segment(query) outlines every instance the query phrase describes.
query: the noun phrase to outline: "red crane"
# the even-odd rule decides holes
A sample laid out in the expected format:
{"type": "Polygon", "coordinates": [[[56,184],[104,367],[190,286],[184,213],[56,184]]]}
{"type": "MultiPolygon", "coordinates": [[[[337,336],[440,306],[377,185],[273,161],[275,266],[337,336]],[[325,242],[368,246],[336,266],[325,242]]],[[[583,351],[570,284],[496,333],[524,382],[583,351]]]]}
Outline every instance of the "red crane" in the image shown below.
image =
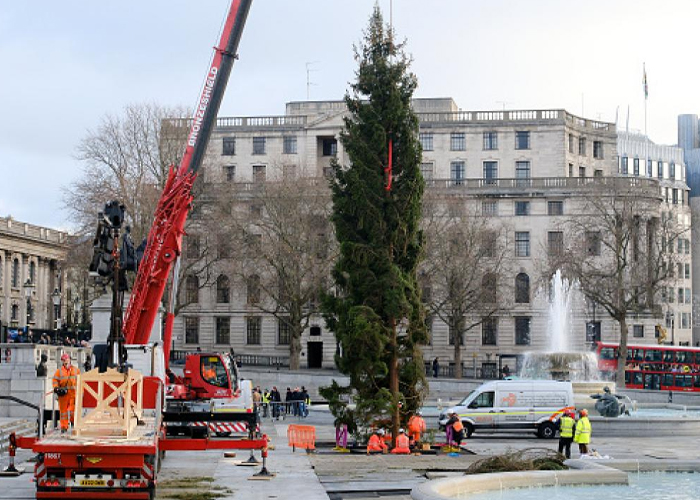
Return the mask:
{"type": "Polygon", "coordinates": [[[155,213],[153,224],[148,236],[146,249],[139,268],[123,324],[123,331],[127,344],[147,344],[168,279],[173,269],[171,298],[166,318],[163,342],[165,362],[167,367],[171,343],[174,314],[174,304],[178,283],[177,269],[181,251],[185,224],[192,199],[192,186],[205,153],[234,61],[243,29],[252,0],[233,0],[219,43],[215,51],[198,104],[193,117],[185,151],[178,169],[171,167],[166,183],[155,213]]]}

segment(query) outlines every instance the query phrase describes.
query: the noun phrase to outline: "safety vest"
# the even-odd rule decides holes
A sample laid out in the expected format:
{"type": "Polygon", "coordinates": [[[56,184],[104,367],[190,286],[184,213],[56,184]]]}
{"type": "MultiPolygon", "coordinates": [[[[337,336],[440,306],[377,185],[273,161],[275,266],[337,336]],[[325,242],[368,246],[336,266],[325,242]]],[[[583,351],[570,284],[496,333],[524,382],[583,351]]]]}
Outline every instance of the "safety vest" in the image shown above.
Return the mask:
{"type": "Polygon", "coordinates": [[[591,436],[591,425],[588,417],[582,417],[577,421],[574,440],[576,443],[585,444],[589,444],[591,436]]]}
{"type": "Polygon", "coordinates": [[[421,433],[426,431],[426,426],[425,421],[421,416],[414,415],[409,419],[408,426],[409,432],[412,434],[421,433]]]}
{"type": "Polygon", "coordinates": [[[367,451],[380,451],[386,448],[386,444],[384,444],[379,436],[374,433],[370,438],[367,447],[367,451]]]}
{"type": "Polygon", "coordinates": [[[572,438],[573,436],[574,425],[575,423],[573,419],[567,416],[563,416],[560,420],[560,438],[572,438]]]}
{"type": "Polygon", "coordinates": [[[265,392],[264,394],[263,392],[262,400],[264,404],[268,404],[270,400],[270,394],[269,392],[265,392]]]}
{"type": "Polygon", "coordinates": [[[69,366],[68,370],[64,366],[60,366],[55,372],[52,383],[54,388],[60,387],[68,389],[68,395],[75,397],[75,391],[77,387],[77,376],[79,372],[78,368],[74,366],[69,366]]]}
{"type": "Polygon", "coordinates": [[[404,434],[400,434],[396,440],[396,447],[390,452],[393,454],[410,454],[410,450],[409,446],[410,444],[408,436],[404,434]]]}

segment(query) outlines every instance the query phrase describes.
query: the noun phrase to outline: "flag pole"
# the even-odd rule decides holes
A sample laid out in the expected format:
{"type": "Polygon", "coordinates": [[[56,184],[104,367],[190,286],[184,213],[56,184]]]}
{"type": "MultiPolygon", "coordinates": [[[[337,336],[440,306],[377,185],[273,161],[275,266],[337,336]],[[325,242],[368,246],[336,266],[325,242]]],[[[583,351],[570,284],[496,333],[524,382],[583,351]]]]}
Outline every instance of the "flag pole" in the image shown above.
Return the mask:
{"type": "Polygon", "coordinates": [[[647,112],[648,90],[648,85],[646,71],[645,67],[645,63],[643,63],[643,79],[644,101],[644,123],[645,145],[645,165],[644,167],[648,175],[649,173],[648,165],[649,159],[649,145],[647,129],[647,112]]]}

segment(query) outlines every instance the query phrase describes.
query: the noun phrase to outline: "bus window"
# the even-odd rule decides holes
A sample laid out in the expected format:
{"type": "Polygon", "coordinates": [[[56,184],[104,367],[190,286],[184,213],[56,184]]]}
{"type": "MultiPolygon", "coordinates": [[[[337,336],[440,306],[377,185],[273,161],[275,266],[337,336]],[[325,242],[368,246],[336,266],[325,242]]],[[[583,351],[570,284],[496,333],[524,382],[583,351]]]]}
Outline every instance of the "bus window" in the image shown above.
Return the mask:
{"type": "Polygon", "coordinates": [[[643,374],[640,372],[634,372],[633,374],[633,378],[632,385],[643,385],[643,374]]]}
{"type": "Polygon", "coordinates": [[[663,361],[667,363],[671,363],[674,362],[674,351],[665,351],[664,354],[663,361]]]}
{"type": "Polygon", "coordinates": [[[605,360],[611,360],[615,359],[615,354],[616,354],[614,349],[610,347],[605,347],[601,349],[600,355],[600,359],[605,360]]]}
{"type": "Polygon", "coordinates": [[[666,386],[670,386],[669,387],[674,385],[673,382],[674,378],[672,374],[664,374],[663,377],[662,385],[666,386]]]}
{"type": "Polygon", "coordinates": [[[676,380],[676,386],[679,387],[692,387],[692,376],[686,375],[676,375],[675,382],[676,380]]]}
{"type": "Polygon", "coordinates": [[[660,362],[662,359],[662,352],[659,350],[651,349],[647,349],[645,353],[645,361],[650,362],[660,362]]]}
{"type": "Polygon", "coordinates": [[[625,384],[628,385],[630,384],[631,376],[631,372],[627,371],[625,371],[625,384]]]}
{"type": "Polygon", "coordinates": [[[644,350],[642,349],[634,349],[634,360],[637,361],[643,361],[644,359],[644,350]]]}
{"type": "Polygon", "coordinates": [[[694,387],[696,388],[700,388],[700,376],[696,376],[698,375],[694,376],[694,387]]]}
{"type": "Polygon", "coordinates": [[[676,354],[676,362],[679,363],[686,363],[686,352],[682,351],[677,351],[676,354]]]}
{"type": "Polygon", "coordinates": [[[698,363],[699,359],[698,360],[699,353],[688,352],[687,355],[687,360],[686,362],[690,364],[698,363]]]}

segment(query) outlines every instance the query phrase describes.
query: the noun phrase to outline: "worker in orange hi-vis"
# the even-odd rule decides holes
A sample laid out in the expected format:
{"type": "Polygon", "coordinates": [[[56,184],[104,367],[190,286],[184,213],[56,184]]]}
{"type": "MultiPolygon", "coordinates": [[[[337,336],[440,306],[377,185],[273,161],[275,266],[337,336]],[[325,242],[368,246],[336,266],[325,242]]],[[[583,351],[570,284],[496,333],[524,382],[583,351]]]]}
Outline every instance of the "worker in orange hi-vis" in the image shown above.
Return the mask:
{"type": "Polygon", "coordinates": [[[77,377],[80,372],[78,368],[71,365],[71,359],[69,353],[64,353],[61,357],[62,366],[57,369],[53,378],[53,388],[58,397],[60,414],[60,422],[61,432],[65,433],[74,420],[75,403],[77,383],[77,377]]]}
{"type": "Polygon", "coordinates": [[[216,373],[212,366],[209,365],[204,367],[203,371],[203,375],[204,379],[208,382],[212,382],[216,380],[216,373]]]}
{"type": "Polygon", "coordinates": [[[391,451],[392,454],[410,454],[410,447],[409,438],[406,434],[404,429],[400,429],[399,434],[396,439],[396,446],[391,451]]]}
{"type": "Polygon", "coordinates": [[[415,445],[420,442],[421,434],[425,432],[427,428],[421,412],[417,411],[415,415],[411,416],[408,422],[408,427],[409,435],[413,444],[415,445]]]}
{"type": "Polygon", "coordinates": [[[368,442],[367,449],[367,454],[379,452],[385,453],[388,448],[382,439],[386,432],[382,429],[378,429],[370,438],[368,442]]]}

